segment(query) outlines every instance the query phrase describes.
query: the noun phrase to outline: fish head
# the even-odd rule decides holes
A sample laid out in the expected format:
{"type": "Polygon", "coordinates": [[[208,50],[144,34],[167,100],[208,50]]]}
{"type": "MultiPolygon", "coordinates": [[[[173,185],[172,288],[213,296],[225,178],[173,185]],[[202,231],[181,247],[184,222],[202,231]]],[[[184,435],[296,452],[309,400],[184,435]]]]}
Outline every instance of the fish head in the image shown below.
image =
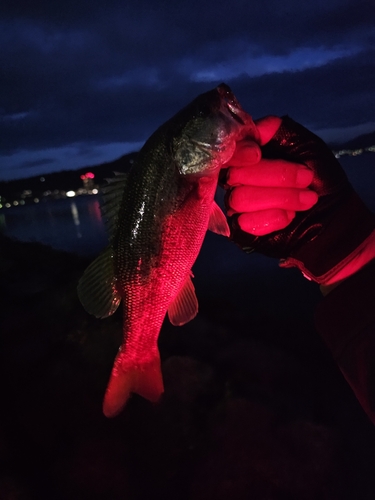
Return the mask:
{"type": "Polygon", "coordinates": [[[218,171],[224,163],[228,161],[234,153],[237,141],[247,136],[259,141],[257,129],[250,115],[245,112],[227,84],[221,84],[217,88],[200,95],[174,117],[179,124],[175,131],[172,147],[174,159],[181,174],[186,175],[192,174],[205,175],[218,171]]]}

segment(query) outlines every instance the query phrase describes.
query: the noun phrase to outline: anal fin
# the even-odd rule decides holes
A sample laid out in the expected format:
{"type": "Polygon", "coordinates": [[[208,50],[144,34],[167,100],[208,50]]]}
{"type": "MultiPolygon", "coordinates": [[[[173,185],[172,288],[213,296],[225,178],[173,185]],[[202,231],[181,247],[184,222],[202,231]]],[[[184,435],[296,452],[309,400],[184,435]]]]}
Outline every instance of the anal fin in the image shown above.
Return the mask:
{"type": "Polygon", "coordinates": [[[198,310],[198,302],[196,297],[195,290],[194,286],[191,280],[191,276],[189,274],[184,284],[178,294],[174,300],[170,305],[168,309],[168,316],[171,323],[176,326],[180,326],[188,322],[194,318],[197,314],[198,310]]]}

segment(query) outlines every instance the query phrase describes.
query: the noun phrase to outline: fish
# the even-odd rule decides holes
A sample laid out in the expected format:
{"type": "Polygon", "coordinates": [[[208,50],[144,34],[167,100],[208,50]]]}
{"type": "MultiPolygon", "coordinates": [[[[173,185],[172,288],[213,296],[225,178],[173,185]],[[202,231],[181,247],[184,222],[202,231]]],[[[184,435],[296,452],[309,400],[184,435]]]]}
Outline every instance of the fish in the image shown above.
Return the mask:
{"type": "Polygon", "coordinates": [[[246,137],[258,140],[257,130],[251,117],[241,106],[228,85],[222,83],[217,87],[200,95],[157,129],[144,144],[128,173],[115,175],[103,190],[102,213],[108,223],[109,245],[88,267],[78,283],[78,296],[85,310],[98,318],[109,317],[123,302],[123,342],[116,356],[103,401],[103,414],[108,417],[114,417],[122,411],[131,394],[135,393],[153,402],[157,402],[164,391],[159,350],[157,341],[166,314],[173,325],[182,325],[193,319],[199,310],[192,278],[192,267],[199,253],[207,230],[229,237],[230,232],[226,217],[214,199],[220,170],[233,154],[238,141],[246,137]]]}

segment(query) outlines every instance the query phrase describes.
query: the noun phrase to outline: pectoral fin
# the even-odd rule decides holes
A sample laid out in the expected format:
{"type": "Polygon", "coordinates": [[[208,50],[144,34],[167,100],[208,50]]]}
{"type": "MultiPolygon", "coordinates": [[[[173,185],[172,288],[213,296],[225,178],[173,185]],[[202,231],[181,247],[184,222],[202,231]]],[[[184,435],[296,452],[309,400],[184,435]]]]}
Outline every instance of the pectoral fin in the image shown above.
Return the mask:
{"type": "Polygon", "coordinates": [[[198,311],[198,302],[195,294],[195,290],[189,274],[183,286],[178,294],[168,309],[168,316],[171,323],[176,326],[180,326],[188,322],[193,319],[196,315],[198,311]]]}
{"type": "Polygon", "coordinates": [[[121,302],[121,298],[117,292],[114,285],[115,281],[114,274],[112,248],[109,246],[90,264],[84,273],[78,284],[77,290],[79,298],[86,311],[98,318],[104,318],[113,314],[116,310],[121,302]]]}
{"type": "Polygon", "coordinates": [[[227,221],[226,217],[221,209],[214,200],[212,205],[211,210],[208,228],[211,231],[224,236],[229,237],[230,231],[227,221]]]}

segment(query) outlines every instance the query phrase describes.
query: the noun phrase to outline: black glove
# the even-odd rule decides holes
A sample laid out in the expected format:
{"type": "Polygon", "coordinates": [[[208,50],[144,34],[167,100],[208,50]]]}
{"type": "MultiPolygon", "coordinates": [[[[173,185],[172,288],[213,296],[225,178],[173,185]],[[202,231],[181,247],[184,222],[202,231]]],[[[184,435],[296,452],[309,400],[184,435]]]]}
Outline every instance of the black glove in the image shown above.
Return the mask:
{"type": "Polygon", "coordinates": [[[286,228],[263,236],[254,236],[241,230],[236,222],[238,215],[230,217],[231,239],[248,252],[256,251],[265,255],[282,259],[281,266],[286,267],[297,267],[309,278],[319,283],[325,283],[344,266],[375,228],[375,216],[363,203],[352,187],[339,163],[325,143],[318,137],[302,126],[286,116],[282,120],[281,126],[271,140],[262,149],[263,158],[277,158],[304,164],[314,172],[314,178],[309,188],[317,193],[319,197],[318,201],[310,210],[297,212],[295,217],[286,228]]]}

